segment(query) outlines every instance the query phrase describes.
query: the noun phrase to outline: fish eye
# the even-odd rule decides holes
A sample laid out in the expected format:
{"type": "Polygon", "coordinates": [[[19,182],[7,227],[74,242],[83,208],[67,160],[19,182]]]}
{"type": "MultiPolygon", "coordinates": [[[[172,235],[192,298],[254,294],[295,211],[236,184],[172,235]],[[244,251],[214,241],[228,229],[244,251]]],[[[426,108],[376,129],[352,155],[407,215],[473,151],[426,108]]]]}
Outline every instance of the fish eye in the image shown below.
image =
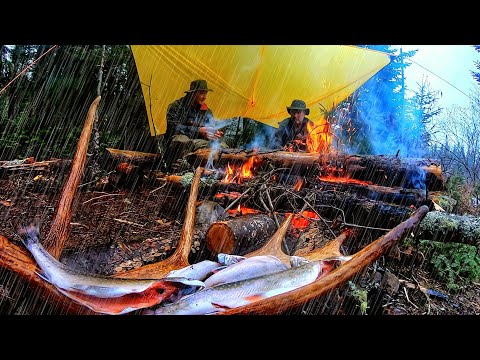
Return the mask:
{"type": "Polygon", "coordinates": [[[165,289],[161,288],[157,288],[157,292],[160,294],[163,294],[165,291],[165,289]]]}

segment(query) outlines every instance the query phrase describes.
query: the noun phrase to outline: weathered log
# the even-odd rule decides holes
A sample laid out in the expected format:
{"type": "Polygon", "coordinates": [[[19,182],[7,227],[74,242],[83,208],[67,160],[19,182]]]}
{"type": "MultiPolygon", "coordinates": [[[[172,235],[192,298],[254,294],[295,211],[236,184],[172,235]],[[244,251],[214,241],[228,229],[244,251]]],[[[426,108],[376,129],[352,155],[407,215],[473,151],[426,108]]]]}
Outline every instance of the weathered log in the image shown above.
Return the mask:
{"type": "Polygon", "coordinates": [[[135,151],[115,149],[116,148],[105,148],[108,152],[110,157],[114,160],[120,163],[124,162],[136,165],[144,164],[152,164],[161,159],[162,155],[160,154],[148,153],[135,151]]]}
{"type": "MultiPolygon", "coordinates": [[[[288,168],[295,167],[296,173],[312,175],[317,174],[323,176],[350,177],[358,180],[369,181],[376,185],[391,187],[414,188],[422,188],[430,190],[440,190],[444,188],[441,166],[438,162],[428,159],[406,158],[392,156],[376,155],[319,154],[310,153],[278,151],[272,152],[229,152],[225,149],[217,152],[213,155],[214,166],[219,167],[229,164],[242,164],[253,156],[260,160],[262,168],[270,163],[275,167],[288,168]]],[[[192,164],[206,164],[209,158],[211,150],[207,149],[200,149],[193,153],[187,155],[187,160],[192,164]]]]}
{"type": "Polygon", "coordinates": [[[207,249],[214,255],[221,253],[243,255],[251,248],[262,243],[273,235],[276,229],[275,221],[270,217],[264,214],[258,214],[254,215],[246,215],[228,220],[224,221],[218,221],[211,224],[206,233],[205,237],[207,249]]]}
{"type": "Polygon", "coordinates": [[[340,250],[342,243],[349,237],[349,232],[344,232],[334,239],[330,241],[322,247],[319,248],[312,251],[309,251],[305,249],[301,249],[295,252],[294,255],[303,257],[310,261],[322,260],[330,257],[339,256],[343,255],[340,250]]]}
{"type": "Polygon", "coordinates": [[[417,236],[419,239],[432,240],[440,242],[450,242],[463,243],[480,247],[480,218],[469,215],[460,216],[462,215],[451,214],[439,211],[430,211],[420,224],[417,236]]]}
{"type": "Polygon", "coordinates": [[[428,212],[428,206],[422,206],[409,218],[382,236],[353,255],[351,260],[345,262],[328,274],[312,283],[294,290],[255,302],[250,304],[216,313],[215,315],[250,314],[267,315],[280,314],[300,306],[310,301],[320,297],[343,284],[354,276],[362,271],[370,264],[377,259],[395,243],[403,239],[416,229],[418,225],[428,212]]]}
{"type": "Polygon", "coordinates": [[[175,270],[190,265],[188,259],[193,241],[193,237],[195,220],[195,206],[198,194],[198,189],[203,169],[202,167],[197,168],[191,184],[189,197],[186,209],[186,213],[181,235],[174,253],[168,258],[159,262],[140,267],[126,272],[115,274],[114,277],[125,278],[139,278],[158,279],[162,278],[172,270],[175,270]]]}
{"type": "Polygon", "coordinates": [[[51,227],[42,245],[57,259],[59,259],[70,231],[70,224],[72,216],[72,205],[81,179],[85,168],[86,157],[96,111],[101,98],[99,95],[92,103],[88,112],[86,120],[78,143],[77,148],[66,183],[63,188],[51,227]]]}
{"type": "Polygon", "coordinates": [[[48,170],[54,167],[62,166],[69,163],[69,160],[57,159],[50,160],[35,162],[26,162],[17,164],[13,162],[4,162],[4,164],[0,164],[0,170],[4,169],[9,171],[20,170],[35,170],[39,171],[44,170],[48,170]]]}
{"type": "Polygon", "coordinates": [[[17,276],[27,281],[38,296],[54,306],[58,314],[69,314],[74,315],[87,314],[91,315],[96,313],[70,299],[61,293],[51,284],[38,276],[37,273],[41,273],[41,270],[26,250],[9,241],[6,237],[0,235],[0,267],[11,271],[17,276]]]}

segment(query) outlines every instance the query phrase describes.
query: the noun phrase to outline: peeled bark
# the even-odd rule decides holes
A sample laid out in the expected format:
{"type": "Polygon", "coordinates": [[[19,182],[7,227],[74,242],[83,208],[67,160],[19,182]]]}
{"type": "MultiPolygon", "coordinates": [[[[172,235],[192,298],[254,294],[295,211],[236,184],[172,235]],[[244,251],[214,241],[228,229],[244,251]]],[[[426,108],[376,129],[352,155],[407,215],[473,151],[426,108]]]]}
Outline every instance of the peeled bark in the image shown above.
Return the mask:
{"type": "Polygon", "coordinates": [[[59,259],[70,232],[70,224],[72,216],[72,206],[81,179],[85,168],[86,156],[91,135],[93,123],[95,118],[95,113],[101,98],[99,95],[91,105],[79,140],[67,181],[63,188],[50,230],[45,239],[42,245],[57,259],[59,259]]]}

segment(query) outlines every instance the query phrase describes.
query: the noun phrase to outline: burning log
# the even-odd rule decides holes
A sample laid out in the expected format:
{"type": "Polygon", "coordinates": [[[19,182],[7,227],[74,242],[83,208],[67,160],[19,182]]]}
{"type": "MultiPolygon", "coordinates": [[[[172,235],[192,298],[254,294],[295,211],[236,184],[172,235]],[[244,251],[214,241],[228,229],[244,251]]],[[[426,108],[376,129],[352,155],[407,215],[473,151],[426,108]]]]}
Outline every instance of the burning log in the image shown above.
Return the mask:
{"type": "Polygon", "coordinates": [[[260,314],[265,315],[280,314],[320,297],[343,284],[355,275],[359,273],[384,253],[395,243],[406,237],[410,232],[414,231],[428,212],[428,206],[422,206],[409,218],[382,236],[353,255],[351,260],[345,262],[328,274],[310,284],[297,289],[249,304],[217,313],[219,315],[246,314],[260,314]]]}
{"type": "Polygon", "coordinates": [[[275,221],[269,216],[262,214],[255,215],[247,215],[224,221],[213,222],[207,231],[205,236],[207,248],[215,255],[221,253],[243,255],[247,251],[258,244],[262,244],[265,240],[273,235],[276,229],[275,221]]]}
{"type": "MultiPolygon", "coordinates": [[[[225,149],[212,155],[215,166],[227,166],[227,164],[239,164],[244,163],[253,156],[260,161],[262,167],[266,167],[269,163],[278,168],[295,168],[296,172],[311,176],[315,175],[357,179],[370,182],[377,185],[389,187],[399,187],[411,189],[427,189],[431,191],[442,190],[444,186],[442,176],[441,165],[432,160],[426,159],[405,158],[380,155],[365,155],[327,154],[277,151],[273,152],[242,152],[225,149]]],[[[208,148],[199,150],[188,155],[187,160],[192,164],[206,164],[211,152],[208,148]]]]}

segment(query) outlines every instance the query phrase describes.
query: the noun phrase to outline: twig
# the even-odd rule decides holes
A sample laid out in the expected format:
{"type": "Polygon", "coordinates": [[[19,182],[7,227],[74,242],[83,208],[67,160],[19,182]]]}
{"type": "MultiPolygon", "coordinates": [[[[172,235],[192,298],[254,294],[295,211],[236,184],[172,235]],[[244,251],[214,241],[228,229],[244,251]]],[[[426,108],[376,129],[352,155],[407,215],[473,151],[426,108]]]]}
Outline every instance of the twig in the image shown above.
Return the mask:
{"type": "Polygon", "coordinates": [[[224,214],[233,207],[236,203],[240,201],[240,199],[244,196],[249,192],[250,192],[252,188],[249,188],[245,191],[231,203],[225,208],[224,213],[224,214]]]}
{"type": "Polygon", "coordinates": [[[144,225],[132,222],[126,220],[118,219],[114,218],[113,220],[123,223],[125,223],[131,225],[142,227],[146,226],[144,225]]]}
{"type": "Polygon", "coordinates": [[[168,184],[167,183],[166,181],[164,184],[157,188],[150,191],[149,194],[151,194],[164,187],[168,184]]]}
{"type": "Polygon", "coordinates": [[[89,199],[82,203],[82,205],[83,205],[97,199],[111,196],[120,196],[120,195],[124,196],[126,194],[106,194],[108,195],[103,195],[89,199]]]}
{"type": "Polygon", "coordinates": [[[407,301],[411,304],[417,309],[419,308],[412,302],[410,300],[408,296],[408,294],[406,288],[407,287],[403,287],[406,297],[407,301]]]}
{"type": "Polygon", "coordinates": [[[280,226],[277,216],[276,216],[274,207],[269,193],[268,188],[264,189],[266,190],[267,199],[271,208],[271,211],[273,215],[276,225],[277,223],[277,228],[281,227],[280,226]]]}

